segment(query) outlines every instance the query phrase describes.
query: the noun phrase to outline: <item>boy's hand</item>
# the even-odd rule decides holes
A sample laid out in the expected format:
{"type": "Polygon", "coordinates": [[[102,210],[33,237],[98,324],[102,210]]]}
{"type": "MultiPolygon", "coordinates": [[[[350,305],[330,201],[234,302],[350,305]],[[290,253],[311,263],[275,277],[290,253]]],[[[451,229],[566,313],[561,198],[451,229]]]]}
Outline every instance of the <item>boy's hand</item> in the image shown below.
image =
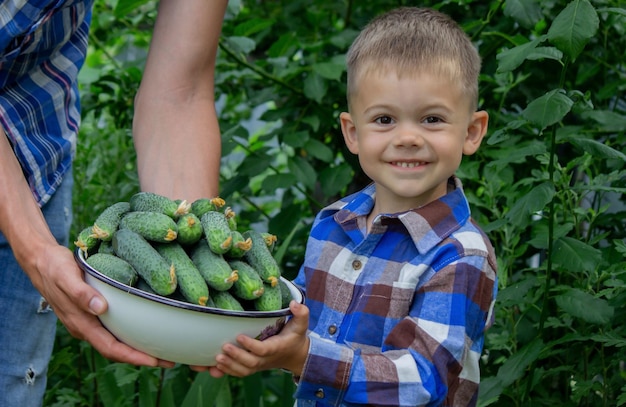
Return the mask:
{"type": "Polygon", "coordinates": [[[224,345],[222,349],[223,353],[216,356],[216,366],[208,368],[210,373],[213,377],[221,377],[226,374],[238,377],[248,376],[259,371],[277,368],[282,368],[293,372],[296,377],[300,375],[308,354],[309,344],[307,333],[309,314],[309,308],[292,300],[290,307],[293,316],[278,335],[260,341],[241,334],[237,338],[240,347],[230,343],[224,345]]]}

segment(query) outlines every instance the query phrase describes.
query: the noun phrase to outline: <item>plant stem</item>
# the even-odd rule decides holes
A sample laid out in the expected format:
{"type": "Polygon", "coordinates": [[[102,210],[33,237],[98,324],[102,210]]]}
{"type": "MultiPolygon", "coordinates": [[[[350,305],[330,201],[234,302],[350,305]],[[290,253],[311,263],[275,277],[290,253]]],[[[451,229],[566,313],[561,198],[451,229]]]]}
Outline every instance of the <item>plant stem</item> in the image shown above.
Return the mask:
{"type": "Polygon", "coordinates": [[[255,65],[250,63],[236,54],[236,53],[225,44],[221,39],[219,42],[219,48],[222,50],[232,59],[238,64],[243,66],[251,70],[256,73],[262,77],[288,89],[294,93],[299,95],[303,95],[303,91],[290,85],[290,84],[258,67],[255,65]]]}

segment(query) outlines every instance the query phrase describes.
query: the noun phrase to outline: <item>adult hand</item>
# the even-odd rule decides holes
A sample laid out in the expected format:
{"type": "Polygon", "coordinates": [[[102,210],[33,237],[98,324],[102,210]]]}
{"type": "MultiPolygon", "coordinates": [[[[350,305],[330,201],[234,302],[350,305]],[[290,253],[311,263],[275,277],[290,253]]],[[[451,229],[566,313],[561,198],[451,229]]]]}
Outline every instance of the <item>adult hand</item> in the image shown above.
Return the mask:
{"type": "Polygon", "coordinates": [[[209,372],[213,377],[219,378],[225,374],[240,377],[247,376],[260,371],[276,368],[287,369],[297,376],[301,374],[309,349],[309,340],[307,333],[309,314],[309,308],[293,300],[289,305],[293,316],[279,334],[261,341],[242,334],[237,337],[238,346],[231,343],[225,344],[222,349],[223,353],[216,356],[216,366],[208,368],[209,372]]]}
{"type": "Polygon", "coordinates": [[[31,266],[27,266],[30,270],[29,275],[35,286],[50,305],[57,316],[72,336],[88,342],[103,356],[111,361],[127,363],[136,365],[172,367],[174,363],[159,360],[135,349],[117,340],[100,322],[97,316],[107,311],[107,301],[93,288],[83,281],[82,272],[75,262],[72,252],[65,247],[53,244],[47,246],[34,258],[35,262],[31,266]]]}

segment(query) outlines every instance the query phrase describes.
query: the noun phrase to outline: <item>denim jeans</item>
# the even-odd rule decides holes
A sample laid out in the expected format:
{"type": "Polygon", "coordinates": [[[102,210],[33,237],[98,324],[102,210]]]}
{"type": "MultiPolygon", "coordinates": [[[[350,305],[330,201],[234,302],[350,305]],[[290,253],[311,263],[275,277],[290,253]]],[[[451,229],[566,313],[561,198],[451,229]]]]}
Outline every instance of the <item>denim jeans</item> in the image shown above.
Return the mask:
{"type": "MultiPolygon", "coordinates": [[[[0,232],[0,407],[8,406],[33,407],[42,405],[46,386],[48,364],[50,360],[54,343],[57,318],[16,262],[11,249],[4,236],[0,232]]],[[[51,199],[42,209],[52,233],[60,244],[67,246],[69,241],[69,230],[72,218],[72,174],[70,171],[51,199]]]]}

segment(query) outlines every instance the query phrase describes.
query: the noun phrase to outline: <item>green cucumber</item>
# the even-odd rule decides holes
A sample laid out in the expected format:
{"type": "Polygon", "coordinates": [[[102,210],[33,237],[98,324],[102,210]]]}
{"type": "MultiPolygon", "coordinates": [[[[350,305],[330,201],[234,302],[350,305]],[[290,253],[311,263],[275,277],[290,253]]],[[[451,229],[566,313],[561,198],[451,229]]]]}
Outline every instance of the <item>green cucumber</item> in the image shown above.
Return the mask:
{"type": "Polygon", "coordinates": [[[229,258],[233,259],[237,259],[242,258],[245,254],[252,246],[252,242],[250,238],[244,239],[243,235],[239,232],[235,230],[231,232],[232,240],[232,244],[230,249],[226,254],[229,258]]]}
{"type": "Polygon", "coordinates": [[[203,229],[199,218],[191,212],[187,214],[180,217],[177,222],[178,234],[177,241],[184,245],[191,245],[197,242],[202,238],[203,234],[203,229]]]}
{"type": "Polygon", "coordinates": [[[229,207],[227,207],[224,211],[224,216],[226,217],[227,221],[228,224],[231,231],[236,231],[237,229],[237,224],[236,213],[229,207]]]}
{"type": "Polygon", "coordinates": [[[99,244],[97,252],[100,253],[110,254],[115,255],[115,253],[112,246],[112,242],[110,241],[101,241],[101,243],[99,244]]]}
{"type": "Polygon", "coordinates": [[[78,235],[76,240],[74,243],[86,256],[94,252],[98,247],[101,241],[101,240],[97,238],[95,234],[93,234],[92,226],[83,229],[78,235]]]}
{"type": "Polygon", "coordinates": [[[122,218],[119,225],[120,229],[125,228],[129,229],[150,241],[163,243],[170,242],[176,239],[178,234],[178,228],[176,222],[170,217],[162,213],[157,212],[137,211],[126,213],[122,218]]]}
{"type": "Polygon", "coordinates": [[[200,198],[191,203],[190,208],[190,212],[195,214],[199,218],[201,218],[203,214],[209,211],[216,211],[225,205],[225,201],[222,198],[217,197],[213,198],[200,198]]]}
{"type": "Polygon", "coordinates": [[[281,308],[288,308],[290,303],[293,298],[293,297],[289,288],[286,282],[281,278],[280,280],[279,278],[279,285],[281,288],[281,308]]]}
{"type": "Polygon", "coordinates": [[[274,250],[276,241],[277,241],[277,236],[268,232],[261,232],[261,235],[264,239],[267,246],[271,253],[274,250]]]}
{"type": "Polygon", "coordinates": [[[281,274],[278,264],[269,249],[261,233],[254,230],[248,230],[243,233],[244,238],[250,238],[252,241],[252,247],[245,253],[244,258],[259,274],[263,281],[274,286],[277,284],[281,274]]]}
{"type": "Polygon", "coordinates": [[[282,299],[281,288],[280,284],[273,286],[270,284],[264,283],[264,291],[262,295],[253,301],[255,309],[259,311],[273,311],[282,309],[282,299]]]}
{"type": "Polygon", "coordinates": [[[209,292],[207,284],[197,268],[185,251],[181,245],[175,242],[169,243],[155,243],[153,245],[159,254],[174,266],[177,279],[178,288],[183,296],[188,302],[205,306],[209,298],[209,292]]]}
{"type": "Polygon", "coordinates": [[[264,294],[264,285],[258,273],[248,264],[240,260],[232,260],[229,264],[232,269],[238,271],[238,279],[235,281],[231,290],[234,295],[239,298],[245,300],[253,300],[258,298],[264,294]]]}
{"type": "Polygon", "coordinates": [[[147,293],[158,295],[149,285],[143,278],[139,277],[135,285],[136,288],[147,293]]]}
{"type": "Polygon", "coordinates": [[[93,224],[92,231],[94,236],[104,241],[110,241],[114,233],[119,228],[119,223],[123,215],[130,211],[130,204],[127,202],[118,202],[109,206],[100,213],[93,224]]]}
{"type": "Polygon", "coordinates": [[[132,211],[138,211],[157,212],[162,213],[174,219],[175,219],[189,212],[190,205],[184,200],[179,203],[167,197],[155,193],[147,192],[138,192],[131,197],[129,201],[130,205],[132,211]]]}
{"type": "Polygon", "coordinates": [[[214,306],[221,309],[239,311],[244,311],[244,309],[240,302],[228,291],[215,291],[211,290],[211,297],[213,300],[214,306]]]}
{"type": "Polygon", "coordinates": [[[156,250],[150,243],[141,236],[129,229],[119,229],[114,233],[112,244],[116,255],[130,263],[137,272],[150,286],[157,294],[166,296],[172,294],[175,290],[177,286],[177,280],[174,266],[170,265],[156,250]]]}
{"type": "Polygon", "coordinates": [[[217,254],[224,254],[229,250],[232,244],[232,233],[224,213],[216,211],[208,211],[200,217],[204,235],[212,251],[217,254]]]}
{"type": "Polygon", "coordinates": [[[191,250],[190,257],[205,280],[209,287],[219,291],[224,291],[230,289],[238,278],[238,273],[232,269],[223,256],[215,253],[210,249],[206,240],[202,238],[191,250]]]}
{"type": "Polygon", "coordinates": [[[134,286],[138,278],[138,274],[134,268],[126,261],[112,254],[98,253],[94,253],[85,260],[88,265],[106,276],[119,282],[130,286],[134,286]]]}

